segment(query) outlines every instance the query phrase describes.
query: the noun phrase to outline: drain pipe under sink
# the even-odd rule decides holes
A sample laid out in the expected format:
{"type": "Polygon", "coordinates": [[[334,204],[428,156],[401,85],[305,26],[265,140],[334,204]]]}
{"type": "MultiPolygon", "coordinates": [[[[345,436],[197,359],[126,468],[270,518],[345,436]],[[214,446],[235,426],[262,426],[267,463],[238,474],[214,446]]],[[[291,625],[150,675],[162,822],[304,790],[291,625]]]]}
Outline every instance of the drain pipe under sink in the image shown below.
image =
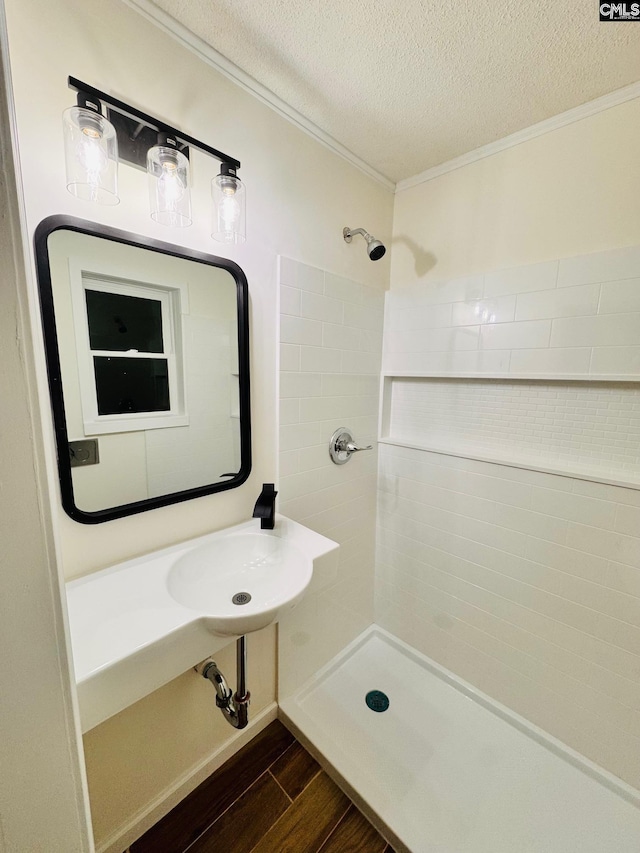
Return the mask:
{"type": "Polygon", "coordinates": [[[227,720],[235,729],[244,729],[248,725],[250,694],[246,688],[247,655],[245,635],[237,639],[236,648],[237,688],[235,695],[229,686],[224,676],[211,657],[194,667],[195,671],[211,682],[216,692],[216,706],[220,709],[227,720]]]}

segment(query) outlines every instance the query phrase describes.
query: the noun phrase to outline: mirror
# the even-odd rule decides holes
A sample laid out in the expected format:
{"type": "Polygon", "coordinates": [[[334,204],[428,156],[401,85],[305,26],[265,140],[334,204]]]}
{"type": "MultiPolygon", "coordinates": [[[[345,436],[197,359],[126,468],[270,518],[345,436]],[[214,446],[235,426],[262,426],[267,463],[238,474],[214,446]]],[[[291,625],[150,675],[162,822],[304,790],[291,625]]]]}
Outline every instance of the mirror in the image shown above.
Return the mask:
{"type": "Polygon", "coordinates": [[[233,262],[65,216],[53,216],[41,222],[34,236],[47,364],[63,507],[74,520],[87,524],[100,522],[238,486],[249,477],[251,462],[249,387],[248,291],[245,273],[233,262]]]}

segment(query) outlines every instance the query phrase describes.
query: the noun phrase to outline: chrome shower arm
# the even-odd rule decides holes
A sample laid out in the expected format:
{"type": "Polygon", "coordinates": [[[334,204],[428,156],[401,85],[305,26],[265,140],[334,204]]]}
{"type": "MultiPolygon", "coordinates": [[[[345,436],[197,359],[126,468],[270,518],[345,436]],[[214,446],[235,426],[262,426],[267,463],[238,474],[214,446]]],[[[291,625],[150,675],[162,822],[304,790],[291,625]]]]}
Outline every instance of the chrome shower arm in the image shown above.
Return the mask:
{"type": "Polygon", "coordinates": [[[351,229],[346,226],[343,230],[343,235],[346,242],[351,242],[353,236],[359,234],[363,236],[366,240],[371,239],[371,235],[364,228],[351,229]]]}

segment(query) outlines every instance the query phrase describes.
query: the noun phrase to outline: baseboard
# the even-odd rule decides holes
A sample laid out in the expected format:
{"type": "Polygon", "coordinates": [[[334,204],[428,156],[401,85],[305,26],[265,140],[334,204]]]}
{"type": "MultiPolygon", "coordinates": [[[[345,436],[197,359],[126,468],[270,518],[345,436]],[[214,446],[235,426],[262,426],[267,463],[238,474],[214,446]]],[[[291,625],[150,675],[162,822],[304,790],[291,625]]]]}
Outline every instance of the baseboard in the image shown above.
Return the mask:
{"type": "Polygon", "coordinates": [[[188,771],[162,792],[147,806],[139,811],[128,821],[120,827],[99,845],[96,846],[96,853],[126,853],[129,846],[163,817],[183,799],[269,724],[278,718],[277,702],[273,702],[251,720],[247,728],[232,735],[225,743],[188,771]]]}

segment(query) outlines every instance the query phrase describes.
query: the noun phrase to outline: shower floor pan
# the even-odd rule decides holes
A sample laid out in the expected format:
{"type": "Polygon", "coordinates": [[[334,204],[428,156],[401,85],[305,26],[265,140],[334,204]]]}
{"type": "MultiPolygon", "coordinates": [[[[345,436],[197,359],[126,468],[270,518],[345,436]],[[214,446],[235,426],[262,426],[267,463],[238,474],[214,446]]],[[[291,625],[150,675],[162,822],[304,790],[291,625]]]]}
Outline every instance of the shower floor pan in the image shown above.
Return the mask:
{"type": "Polygon", "coordinates": [[[295,732],[334,770],[342,784],[369,815],[377,815],[391,842],[413,853],[638,853],[640,849],[640,799],[638,793],[447,672],[385,631],[373,626],[306,684],[298,694],[281,702],[281,714],[295,732]],[[366,706],[365,697],[373,689],[388,695],[389,709],[379,713],[366,706]]]}

